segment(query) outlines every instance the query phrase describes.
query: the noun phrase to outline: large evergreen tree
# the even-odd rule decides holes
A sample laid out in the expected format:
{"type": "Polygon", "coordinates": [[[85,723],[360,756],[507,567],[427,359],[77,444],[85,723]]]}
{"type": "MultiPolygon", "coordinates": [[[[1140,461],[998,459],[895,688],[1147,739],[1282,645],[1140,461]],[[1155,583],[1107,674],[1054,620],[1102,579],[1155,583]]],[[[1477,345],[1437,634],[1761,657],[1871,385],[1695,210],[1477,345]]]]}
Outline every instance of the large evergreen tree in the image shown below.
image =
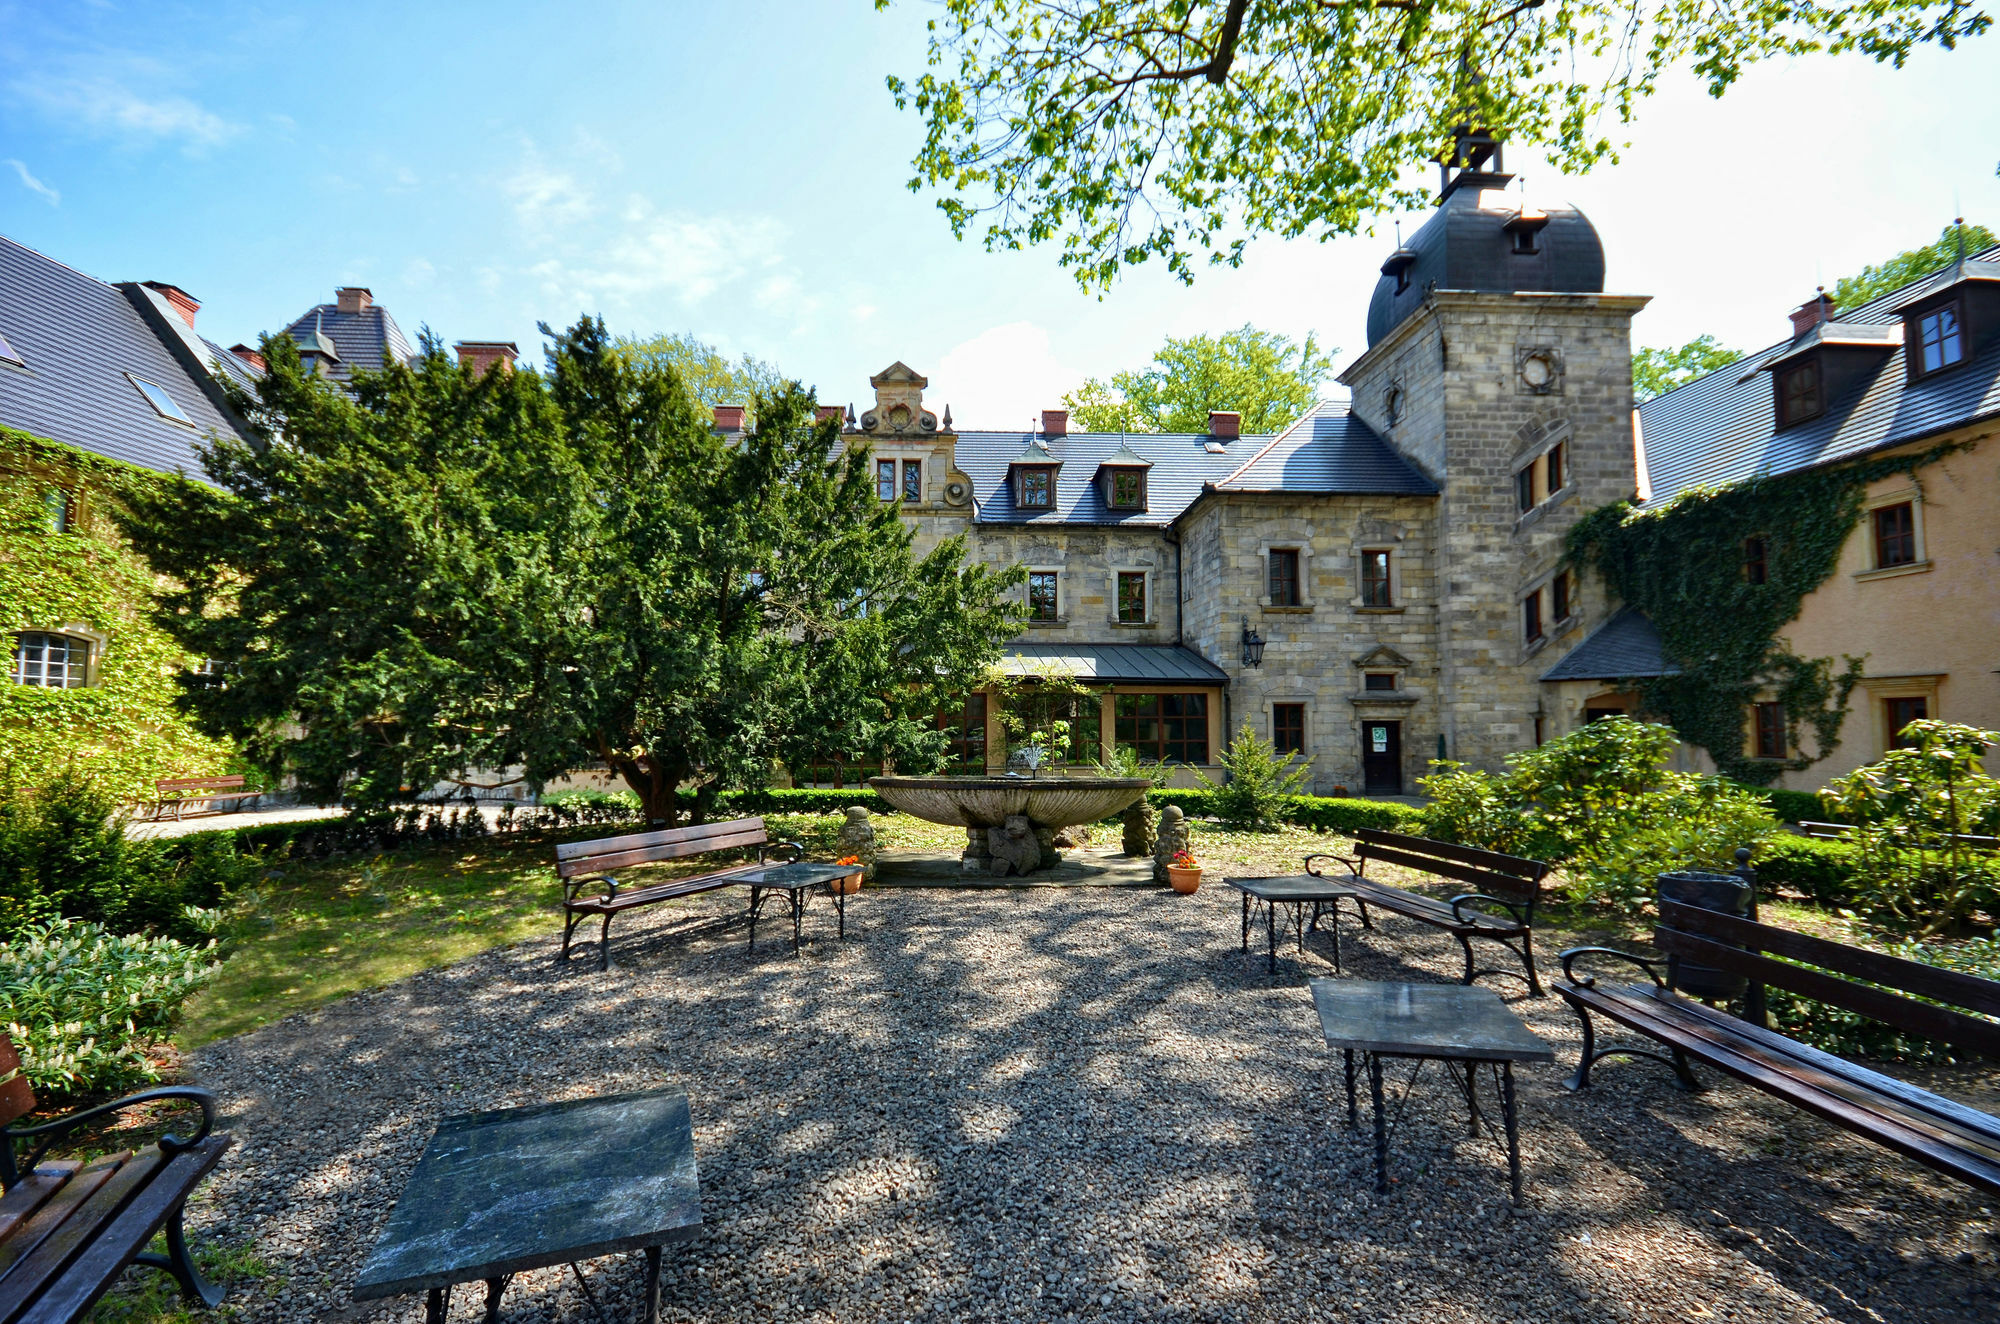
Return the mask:
{"type": "Polygon", "coordinates": [[[535,785],[599,759],[621,775],[657,822],[703,818],[723,788],[762,782],[773,764],[839,749],[923,770],[943,753],[930,715],[977,682],[1016,626],[1000,574],[967,562],[956,540],[919,559],[894,508],[875,499],[864,452],[843,445],[836,424],[814,424],[812,398],[793,384],[758,402],[758,427],[736,443],[719,436],[681,378],[667,365],[619,352],[597,320],[553,336],[547,370],[474,375],[427,338],[415,363],[357,377],[352,397],[305,371],[287,337],[266,339],[270,370],[245,408],[264,431],[261,445],[213,441],[205,465],[220,490],[188,488],[135,504],[127,534],[173,587],[160,598],[160,619],[193,652],[231,661],[228,684],[184,696],[208,729],[232,735],[318,795],[375,804],[475,768],[522,764],[535,785]]]}

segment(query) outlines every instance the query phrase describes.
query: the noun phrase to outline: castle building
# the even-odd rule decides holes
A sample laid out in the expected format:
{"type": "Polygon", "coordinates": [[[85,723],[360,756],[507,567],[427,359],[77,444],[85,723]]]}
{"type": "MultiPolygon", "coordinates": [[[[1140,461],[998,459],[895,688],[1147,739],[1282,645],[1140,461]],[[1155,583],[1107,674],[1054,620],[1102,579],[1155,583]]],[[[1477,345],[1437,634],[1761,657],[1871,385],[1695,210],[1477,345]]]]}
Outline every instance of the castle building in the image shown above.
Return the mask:
{"type": "MultiPolygon", "coordinates": [[[[1490,768],[1566,723],[1550,709],[1542,675],[1613,615],[1613,604],[1561,566],[1564,532],[1587,511],[1636,494],[1628,325],[1647,299],[1603,292],[1603,249],[1588,219],[1571,207],[1529,205],[1501,168],[1498,144],[1469,135],[1443,173],[1437,213],[1386,261],[1368,315],[1368,349],[1340,374],[1352,404],[1324,403],[1277,435],[1240,435],[1235,414],[1215,413],[1202,434],[1073,434],[1062,411],[1044,411],[1039,432],[959,431],[925,405],[928,380],[899,361],[870,380],[876,399],[853,430],[870,450],[881,500],[900,502],[922,549],[962,533],[974,559],[1026,569],[1027,629],[1008,649],[1002,669],[1027,676],[1059,669],[1105,690],[1097,712],[1076,714],[1079,761],[1129,744],[1145,756],[1209,769],[1243,725],[1311,763],[1315,790],[1404,794],[1439,756],[1490,768]]],[[[987,696],[949,718],[959,767],[1004,767],[1005,739],[987,696]]]]}

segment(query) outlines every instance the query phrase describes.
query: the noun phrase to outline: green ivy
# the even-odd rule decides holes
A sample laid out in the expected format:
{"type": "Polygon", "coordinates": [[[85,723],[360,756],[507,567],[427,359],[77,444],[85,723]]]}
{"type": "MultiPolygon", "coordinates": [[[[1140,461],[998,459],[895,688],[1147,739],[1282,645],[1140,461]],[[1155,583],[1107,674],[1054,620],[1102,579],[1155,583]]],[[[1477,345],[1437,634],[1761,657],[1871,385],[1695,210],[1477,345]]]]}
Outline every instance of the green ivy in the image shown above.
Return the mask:
{"type": "Polygon", "coordinates": [[[114,531],[108,510],[136,490],[183,480],[141,470],[13,430],[0,427],[0,635],[11,658],[15,631],[84,626],[109,640],[95,661],[95,683],[76,690],[0,683],[0,783],[35,786],[54,769],[76,767],[126,799],[151,795],[155,779],[213,775],[232,769],[233,746],[200,734],[174,704],[191,659],[147,619],[155,578],[114,531]],[[49,493],[59,489],[71,492],[69,528],[55,531],[49,493]]]}
{"type": "Polygon", "coordinates": [[[1597,572],[1622,601],[1645,612],[1660,632],[1665,654],[1682,669],[1678,675],[1630,680],[1648,709],[1666,719],[1684,739],[1706,750],[1725,777],[1760,786],[1829,756],[1838,747],[1851,693],[1861,677],[1865,658],[1804,658],[1792,652],[1780,635],[1807,597],[1833,574],[1842,548],[1861,520],[1866,486],[1893,473],[1917,471],[1964,446],[1950,442],[1918,453],[1839,467],[1760,477],[1719,489],[1693,489],[1655,507],[1618,502],[1586,515],[1567,535],[1570,562],[1597,572]],[[1744,752],[1746,707],[1767,692],[1785,707],[1788,746],[1798,750],[1808,729],[1816,754],[1783,760],[1754,759],[1744,752]],[[1755,585],[1745,575],[1745,543],[1755,536],[1765,543],[1766,581],[1755,585]]]}

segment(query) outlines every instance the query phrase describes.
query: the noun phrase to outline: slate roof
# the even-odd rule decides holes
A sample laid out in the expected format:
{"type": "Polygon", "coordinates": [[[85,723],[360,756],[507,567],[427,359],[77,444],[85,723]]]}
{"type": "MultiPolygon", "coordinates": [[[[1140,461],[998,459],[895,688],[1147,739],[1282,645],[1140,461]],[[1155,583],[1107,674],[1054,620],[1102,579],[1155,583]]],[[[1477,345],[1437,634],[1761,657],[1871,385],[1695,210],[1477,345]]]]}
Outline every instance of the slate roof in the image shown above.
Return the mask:
{"type": "Polygon", "coordinates": [[[1223,491],[1268,491],[1378,495],[1399,494],[1434,495],[1439,489],[1344,405],[1324,402],[1264,446],[1218,485],[1223,491]]]}
{"type": "MultiPolygon", "coordinates": [[[[25,368],[0,361],[0,424],[102,456],[162,472],[201,476],[195,446],[208,432],[231,433],[236,425],[223,411],[219,389],[207,375],[214,347],[187,328],[156,293],[139,285],[112,286],[0,236],[0,331],[25,362],[25,368]],[[191,426],[161,417],[128,378],[128,372],[161,388],[189,418],[191,426]]],[[[223,351],[216,351],[242,371],[245,367],[223,351]]]]}
{"type": "MultiPolygon", "coordinates": [[[[1884,352],[1880,363],[1833,400],[1820,418],[1777,432],[1771,374],[1746,369],[1781,356],[1791,345],[1789,339],[1647,402],[1638,409],[1652,503],[1663,501],[1696,487],[1711,487],[1843,461],[1946,431],[2000,413],[2000,339],[1977,351],[1964,365],[1910,383],[1901,352],[1884,352]]],[[[1900,321],[1899,308],[1956,280],[1955,264],[1859,308],[1839,311],[1837,325],[1878,325],[1900,321]]],[[[1968,277],[2000,280],[2000,247],[1965,262],[1968,277]]]]}
{"type": "Polygon", "coordinates": [[[359,313],[342,313],[336,304],[322,304],[308,310],[285,329],[303,351],[314,348],[315,331],[331,342],[338,358],[326,368],[327,379],[345,384],[355,368],[378,372],[390,356],[399,362],[408,362],[413,356],[412,348],[394,318],[380,304],[373,304],[359,313]]]}
{"type": "Polygon", "coordinates": [[[1047,644],[1017,643],[1006,646],[998,667],[1004,675],[1046,675],[1053,671],[1064,671],[1082,680],[1124,683],[1221,684],[1228,679],[1223,669],[1191,649],[1176,645],[1099,644],[1076,643],[1047,644]]]}
{"type": "Polygon", "coordinates": [[[1580,680],[1610,681],[1681,674],[1679,667],[1666,660],[1658,631],[1648,617],[1636,609],[1628,607],[1621,610],[1589,636],[1540,679],[1545,682],[1580,680]]]}
{"type": "Polygon", "coordinates": [[[1279,435],[1253,434],[1226,440],[1209,434],[1081,433],[1050,437],[1024,432],[959,432],[956,444],[957,466],[973,480],[978,522],[986,524],[1082,524],[1158,526],[1169,524],[1192,505],[1209,483],[1224,491],[1335,494],[1434,494],[1438,489],[1343,405],[1324,402],[1279,435]],[[1096,478],[1102,464],[1130,464],[1134,456],[1148,465],[1146,511],[1113,510],[1106,506],[1096,478]],[[1013,463],[1059,463],[1056,504],[1052,510],[1017,509],[1007,474],[1013,463]]]}

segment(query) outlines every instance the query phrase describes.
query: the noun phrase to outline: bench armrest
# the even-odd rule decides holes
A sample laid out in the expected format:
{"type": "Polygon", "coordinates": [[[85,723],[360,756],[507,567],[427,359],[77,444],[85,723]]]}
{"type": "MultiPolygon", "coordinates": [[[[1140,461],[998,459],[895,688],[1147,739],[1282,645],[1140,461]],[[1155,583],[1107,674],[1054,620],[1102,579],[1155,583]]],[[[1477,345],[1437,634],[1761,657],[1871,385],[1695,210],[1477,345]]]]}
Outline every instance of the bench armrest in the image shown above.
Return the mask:
{"type": "Polygon", "coordinates": [[[789,849],[791,853],[791,859],[786,863],[797,862],[803,859],[805,852],[803,843],[796,841],[782,841],[770,843],[760,849],[759,856],[760,863],[766,860],[772,852],[789,849]]]}
{"type": "Polygon", "coordinates": [[[1304,871],[1315,876],[1323,876],[1313,866],[1315,860],[1333,859],[1347,865],[1350,871],[1359,874],[1361,867],[1360,860],[1329,852],[1308,854],[1302,865],[1304,871]]]}
{"type": "Polygon", "coordinates": [[[196,1103],[202,1115],[195,1133],[187,1137],[170,1132],[162,1134],[157,1143],[162,1154],[168,1157],[195,1147],[211,1133],[216,1119],[216,1104],[212,1092],[191,1086],[165,1086],[145,1090],[56,1120],[31,1127],[10,1126],[0,1130],[0,1170],[11,1187],[19,1172],[32,1172],[56,1140],[98,1118],[129,1108],[162,1100],[175,1099],[196,1103]],[[17,1142],[29,1142],[30,1148],[24,1165],[17,1167],[14,1152],[17,1142]]]}
{"type": "Polygon", "coordinates": [[[1582,988],[1593,988],[1596,981],[1594,976],[1587,974],[1578,975],[1573,969],[1573,963],[1577,958],[1589,955],[1600,955],[1614,957],[1642,967],[1658,988],[1666,988],[1666,983],[1658,971],[1664,962],[1649,959],[1617,949],[1597,946],[1586,946],[1568,949],[1559,954],[1563,977],[1571,983],[1582,988]]]}
{"type": "Polygon", "coordinates": [[[576,900],[586,884],[601,883],[605,885],[604,898],[612,898],[617,895],[618,885],[614,876],[607,874],[587,874],[562,880],[565,893],[565,904],[570,903],[576,900]]]}
{"type": "Polygon", "coordinates": [[[1448,902],[1455,920],[1460,923],[1467,922],[1462,906],[1466,903],[1475,901],[1490,903],[1501,907],[1507,911],[1516,924],[1524,928],[1528,927],[1529,922],[1518,904],[1490,894],[1474,893],[1466,893],[1452,897],[1448,902]]]}

